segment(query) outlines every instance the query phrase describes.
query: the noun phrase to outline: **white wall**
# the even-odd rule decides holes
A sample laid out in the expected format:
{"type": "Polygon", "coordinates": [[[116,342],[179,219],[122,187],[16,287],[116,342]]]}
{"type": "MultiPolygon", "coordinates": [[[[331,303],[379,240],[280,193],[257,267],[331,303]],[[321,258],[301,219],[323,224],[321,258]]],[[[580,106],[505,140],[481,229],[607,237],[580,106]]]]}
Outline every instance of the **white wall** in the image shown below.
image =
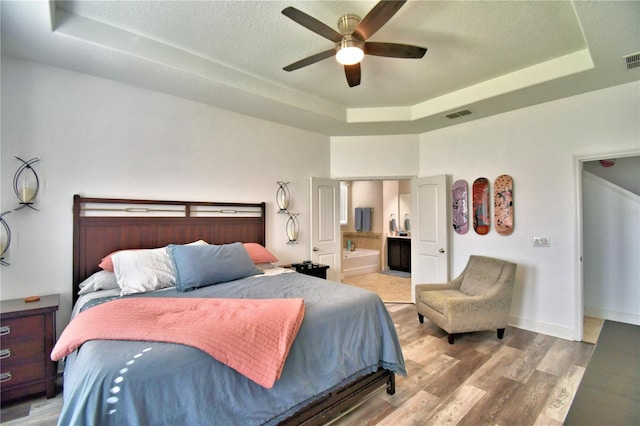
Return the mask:
{"type": "Polygon", "coordinates": [[[512,309],[512,323],[524,328],[566,338],[574,338],[581,307],[576,271],[579,266],[578,233],[576,225],[579,212],[577,189],[579,174],[576,169],[577,157],[603,155],[615,152],[640,151],[640,129],[638,125],[640,114],[640,84],[636,82],[531,107],[420,135],[420,175],[448,174],[452,181],[463,178],[471,184],[477,177],[485,176],[492,181],[500,174],[510,174],[514,180],[515,225],[512,236],[501,236],[493,230],[486,236],[478,236],[471,230],[465,236],[453,233],[450,247],[452,276],[457,275],[463,268],[470,254],[482,254],[508,259],[518,264],[517,280],[512,309]],[[533,236],[550,236],[551,245],[548,249],[532,247],[533,236]]]}
{"type": "Polygon", "coordinates": [[[267,202],[267,246],[283,264],[309,258],[309,176],[329,177],[330,142],[326,136],[251,118],[190,101],[114,82],[2,56],[1,211],[16,208],[18,201],[12,191],[12,175],[20,164],[13,156],[25,158],[40,157],[35,167],[43,183],[42,191],[37,201],[38,212],[25,209],[7,216],[14,237],[8,259],[12,265],[0,268],[1,299],[21,298],[28,295],[62,293],[62,305],[59,312],[59,330],[66,324],[71,305],[72,265],[72,197],[76,192],[86,196],[205,201],[267,202]],[[278,216],[275,201],[278,180],[290,181],[292,199],[290,210],[301,213],[300,245],[287,245],[285,233],[286,218],[278,216]]]}
{"type": "Polygon", "coordinates": [[[389,136],[376,136],[358,137],[348,136],[331,138],[331,177],[336,178],[342,178],[346,180],[356,180],[360,178],[377,178],[381,177],[392,178],[417,176],[419,169],[419,152],[418,135],[393,135],[389,136]]]}
{"type": "Polygon", "coordinates": [[[640,248],[640,196],[624,189],[584,170],[583,175],[584,282],[584,307],[586,315],[640,325],[640,248]]]}
{"type": "Polygon", "coordinates": [[[584,170],[613,183],[635,194],[640,195],[640,156],[631,156],[629,157],[617,158],[614,165],[609,167],[603,167],[599,161],[586,161],[583,165],[584,170]]]}
{"type": "Polygon", "coordinates": [[[512,324],[522,328],[570,339],[575,338],[582,306],[578,261],[580,240],[577,228],[579,173],[579,158],[606,156],[612,153],[640,153],[640,83],[636,82],[535,106],[418,135],[418,153],[402,156],[413,150],[412,137],[334,137],[331,141],[331,176],[363,175],[377,177],[405,175],[429,176],[447,174],[451,182],[463,178],[471,185],[476,178],[484,176],[493,181],[501,174],[510,174],[514,180],[515,230],[511,236],[504,237],[492,230],[487,236],[477,236],[472,229],[465,235],[450,234],[451,277],[461,272],[471,254],[481,254],[509,259],[519,264],[512,311],[512,324]],[[550,237],[550,248],[534,248],[531,241],[534,236],[550,237]],[[357,154],[368,165],[367,169],[347,156],[357,154]],[[420,159],[417,171],[412,160],[414,154],[420,159]]]}

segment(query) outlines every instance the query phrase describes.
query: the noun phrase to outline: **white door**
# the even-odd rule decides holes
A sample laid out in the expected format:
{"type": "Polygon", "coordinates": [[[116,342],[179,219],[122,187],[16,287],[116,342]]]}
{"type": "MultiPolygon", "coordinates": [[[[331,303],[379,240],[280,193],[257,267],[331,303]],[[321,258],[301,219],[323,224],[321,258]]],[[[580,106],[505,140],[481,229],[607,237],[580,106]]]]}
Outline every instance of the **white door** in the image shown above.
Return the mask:
{"type": "Polygon", "coordinates": [[[443,283],[449,280],[448,262],[448,236],[450,229],[449,223],[448,192],[446,175],[439,175],[430,177],[416,178],[412,180],[411,198],[412,202],[411,214],[412,224],[411,240],[412,260],[411,268],[412,282],[412,300],[415,300],[415,284],[420,283],[443,283]]]}
{"type": "Polygon", "coordinates": [[[327,279],[340,282],[341,272],[341,247],[339,210],[340,206],[340,194],[339,181],[311,177],[311,204],[310,208],[311,224],[311,259],[316,263],[328,265],[327,279]]]}

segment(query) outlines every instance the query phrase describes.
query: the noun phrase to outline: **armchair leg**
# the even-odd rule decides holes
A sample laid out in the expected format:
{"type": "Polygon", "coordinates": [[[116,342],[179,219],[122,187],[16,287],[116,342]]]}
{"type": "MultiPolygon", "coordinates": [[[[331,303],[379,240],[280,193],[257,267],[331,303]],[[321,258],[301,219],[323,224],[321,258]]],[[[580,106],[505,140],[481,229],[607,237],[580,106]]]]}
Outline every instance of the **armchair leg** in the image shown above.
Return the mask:
{"type": "Polygon", "coordinates": [[[498,339],[503,339],[504,334],[505,330],[505,328],[499,328],[501,329],[497,329],[497,335],[498,339]]]}
{"type": "Polygon", "coordinates": [[[448,343],[452,345],[453,343],[454,345],[454,336],[455,338],[454,334],[449,333],[447,337],[448,339],[448,343]]]}
{"type": "Polygon", "coordinates": [[[423,315],[418,313],[418,318],[420,323],[424,323],[424,317],[423,315]]]}

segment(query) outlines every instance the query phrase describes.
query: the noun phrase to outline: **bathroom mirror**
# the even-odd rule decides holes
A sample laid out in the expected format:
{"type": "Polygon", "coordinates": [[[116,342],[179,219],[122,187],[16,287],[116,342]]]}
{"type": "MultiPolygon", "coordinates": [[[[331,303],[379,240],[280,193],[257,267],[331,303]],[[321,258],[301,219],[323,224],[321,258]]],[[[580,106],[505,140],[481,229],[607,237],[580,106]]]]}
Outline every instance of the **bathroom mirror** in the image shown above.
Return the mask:
{"type": "Polygon", "coordinates": [[[398,197],[398,210],[399,214],[398,221],[398,225],[401,230],[405,231],[405,215],[408,215],[409,219],[411,216],[411,193],[401,193],[398,197]]]}

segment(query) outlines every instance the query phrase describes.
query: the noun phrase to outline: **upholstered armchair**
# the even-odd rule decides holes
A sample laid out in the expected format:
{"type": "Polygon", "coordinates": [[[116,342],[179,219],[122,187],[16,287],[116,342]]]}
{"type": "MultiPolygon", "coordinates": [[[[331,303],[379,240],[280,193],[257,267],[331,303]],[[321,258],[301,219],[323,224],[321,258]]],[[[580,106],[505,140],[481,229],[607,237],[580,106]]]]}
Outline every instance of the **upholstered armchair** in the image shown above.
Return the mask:
{"type": "Polygon", "coordinates": [[[444,284],[417,284],[415,290],[416,306],[420,323],[424,323],[424,316],[448,333],[448,341],[450,345],[454,343],[455,334],[460,333],[496,329],[498,338],[502,339],[509,319],[511,303],[517,265],[507,261],[488,257],[472,255],[462,273],[456,279],[444,284]]]}

